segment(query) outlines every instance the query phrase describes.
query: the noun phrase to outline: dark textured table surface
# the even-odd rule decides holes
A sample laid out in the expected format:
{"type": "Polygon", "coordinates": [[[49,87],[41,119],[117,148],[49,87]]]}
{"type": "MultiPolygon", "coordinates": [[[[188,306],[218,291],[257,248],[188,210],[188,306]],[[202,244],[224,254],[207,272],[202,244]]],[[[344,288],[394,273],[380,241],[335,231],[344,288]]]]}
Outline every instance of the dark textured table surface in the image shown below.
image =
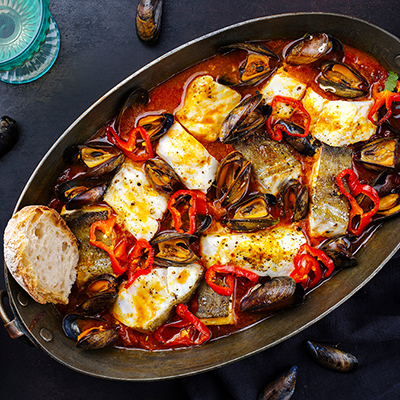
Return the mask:
{"type": "MultiPolygon", "coordinates": [[[[400,399],[400,278],[399,261],[393,258],[376,277],[340,307],[320,321],[289,340],[256,355],[213,371],[185,378],[153,383],[107,381],[80,374],[58,363],[38,349],[27,346],[19,340],[12,340],[4,329],[0,326],[0,398],[5,399],[134,399],[138,400],[147,399],[220,399],[255,400],[259,391],[269,382],[294,364],[299,368],[297,384],[293,399],[400,399]],[[359,358],[360,366],[354,373],[343,374],[325,370],[314,363],[307,354],[304,343],[307,339],[324,340],[339,344],[359,358]]],[[[400,38],[400,0],[374,0],[369,2],[356,0],[272,2],[264,0],[165,0],[162,29],[159,40],[151,47],[141,43],[135,33],[134,17],[137,1],[125,0],[93,1],[52,0],[50,8],[61,34],[61,50],[55,65],[45,76],[33,83],[17,86],[0,82],[0,114],[12,116],[19,124],[20,138],[14,149],[0,160],[0,230],[3,231],[24,186],[37,164],[55,141],[82,112],[114,86],[144,65],[183,43],[220,28],[252,18],[289,12],[314,11],[339,13],[360,18],[377,25],[400,38]]],[[[0,289],[5,288],[4,277],[0,273],[0,289]]]]}

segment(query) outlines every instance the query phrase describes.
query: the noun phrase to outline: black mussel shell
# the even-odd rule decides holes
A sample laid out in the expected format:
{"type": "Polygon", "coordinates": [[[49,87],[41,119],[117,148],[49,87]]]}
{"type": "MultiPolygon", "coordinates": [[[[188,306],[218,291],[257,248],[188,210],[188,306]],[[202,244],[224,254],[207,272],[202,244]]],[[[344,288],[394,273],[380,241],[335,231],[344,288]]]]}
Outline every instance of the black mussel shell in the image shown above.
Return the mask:
{"type": "Polygon", "coordinates": [[[260,395],[259,394],[258,400],[289,400],[292,396],[294,392],[297,378],[297,366],[293,366],[286,372],[279,377],[279,378],[267,385],[260,395]]]}
{"type": "Polygon", "coordinates": [[[261,230],[276,224],[280,220],[273,217],[270,212],[269,196],[265,194],[257,194],[248,198],[229,210],[228,215],[226,220],[226,224],[231,230],[241,232],[251,232],[261,230]]]}
{"type": "Polygon", "coordinates": [[[388,168],[393,170],[398,168],[399,164],[399,143],[398,138],[392,137],[384,137],[365,144],[361,149],[359,153],[354,157],[355,161],[360,162],[368,169],[376,171],[381,171],[388,168]]]}
{"type": "Polygon", "coordinates": [[[162,0],[140,0],[136,12],[136,31],[139,38],[144,42],[149,44],[154,42],[158,38],[160,31],[161,26],[162,8],[162,0]]]}
{"type": "Polygon", "coordinates": [[[4,155],[10,151],[16,143],[18,139],[17,124],[15,120],[7,116],[2,116],[0,119],[0,157],[4,155]]]}
{"type": "Polygon", "coordinates": [[[305,294],[304,288],[300,284],[296,284],[293,278],[286,276],[276,277],[261,284],[255,285],[242,300],[240,306],[240,310],[243,312],[257,312],[272,313],[280,309],[301,304],[304,302],[305,294]]]}
{"type": "Polygon", "coordinates": [[[328,239],[320,244],[318,248],[324,251],[326,255],[332,259],[334,263],[336,269],[340,269],[345,268],[352,267],[358,264],[358,262],[351,252],[351,239],[349,235],[340,235],[332,238],[328,239]]]}
{"type": "Polygon", "coordinates": [[[149,103],[149,91],[143,88],[138,88],[133,91],[129,95],[119,113],[115,124],[117,132],[120,130],[123,117],[126,112],[131,111],[142,108],[149,103]]]}
{"type": "Polygon", "coordinates": [[[215,191],[215,197],[221,204],[224,207],[235,204],[241,200],[245,194],[249,186],[251,169],[251,162],[246,160],[241,153],[237,151],[233,151],[226,156],[220,163],[216,172],[215,191]]]}
{"type": "Polygon", "coordinates": [[[296,136],[304,134],[304,129],[300,126],[290,121],[286,120],[278,120],[275,125],[279,128],[282,133],[284,140],[297,151],[302,155],[311,157],[315,155],[317,149],[320,145],[319,141],[315,139],[309,134],[306,137],[296,136]],[[291,134],[287,133],[290,132],[291,134]]]}
{"type": "Polygon", "coordinates": [[[144,165],[145,172],[149,180],[153,185],[156,189],[168,194],[172,194],[176,190],[177,186],[181,184],[180,178],[174,170],[168,163],[163,160],[159,158],[154,158],[146,161],[144,165]]]}
{"type": "Polygon", "coordinates": [[[349,353],[343,351],[335,347],[313,341],[307,341],[307,347],[313,359],[318,363],[326,368],[341,372],[349,372],[354,370],[358,365],[358,361],[356,357],[349,353]]]}
{"type": "Polygon", "coordinates": [[[380,198],[378,211],[375,216],[375,220],[387,219],[394,216],[398,215],[400,211],[400,193],[392,193],[387,195],[380,198]]]}
{"type": "Polygon", "coordinates": [[[87,332],[83,332],[76,344],[76,348],[81,348],[85,350],[95,350],[103,348],[109,345],[117,339],[119,335],[117,328],[105,329],[93,328],[87,332]]]}
{"type": "Polygon", "coordinates": [[[264,115],[264,113],[260,111],[259,112],[255,111],[261,102],[263,97],[262,94],[256,94],[241,101],[228,115],[223,122],[220,134],[220,138],[223,143],[228,144],[240,139],[254,131],[264,124],[268,117],[264,115]],[[256,114],[251,115],[254,111],[256,114]]]}
{"type": "Polygon", "coordinates": [[[322,73],[318,78],[318,82],[321,89],[325,91],[330,92],[340,97],[347,98],[356,98],[367,95],[369,91],[369,83],[362,77],[360,73],[353,68],[343,63],[336,61],[328,60],[323,62],[322,62],[320,66],[322,73]]]}
{"type": "Polygon", "coordinates": [[[198,257],[195,254],[190,247],[190,242],[197,239],[196,236],[183,233],[169,232],[164,232],[152,239],[150,243],[155,250],[154,263],[156,265],[164,267],[175,266],[181,266],[190,264],[196,261],[198,257]]]}
{"type": "Polygon", "coordinates": [[[232,86],[247,86],[254,85],[259,83],[263,80],[267,78],[276,70],[276,66],[271,65],[271,60],[270,56],[260,54],[250,53],[247,58],[243,66],[239,67],[240,77],[240,83],[232,86]]]}
{"type": "Polygon", "coordinates": [[[231,44],[229,45],[223,46],[219,48],[219,52],[224,53],[234,50],[239,49],[237,50],[242,50],[268,56],[279,60],[279,56],[277,55],[267,47],[255,42],[244,42],[242,43],[231,44]]]}
{"type": "Polygon", "coordinates": [[[306,218],[308,214],[310,202],[310,198],[307,186],[300,183],[296,180],[289,180],[283,187],[281,191],[281,195],[284,207],[285,214],[292,214],[291,218],[292,222],[297,222],[301,220],[306,218]]]}
{"type": "Polygon", "coordinates": [[[174,122],[174,115],[167,113],[159,115],[148,115],[141,118],[138,122],[138,126],[142,126],[146,131],[149,136],[151,141],[154,141],[162,137],[170,128],[174,122]]]}

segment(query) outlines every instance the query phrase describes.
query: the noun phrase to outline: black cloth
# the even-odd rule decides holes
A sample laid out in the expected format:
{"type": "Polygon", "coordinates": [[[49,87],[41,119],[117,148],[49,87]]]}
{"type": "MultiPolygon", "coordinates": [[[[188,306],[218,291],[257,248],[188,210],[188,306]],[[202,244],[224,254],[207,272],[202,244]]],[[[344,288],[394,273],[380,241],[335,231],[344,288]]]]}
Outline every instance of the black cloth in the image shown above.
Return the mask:
{"type": "MultiPolygon", "coordinates": [[[[298,378],[293,400],[334,399],[400,399],[400,264],[399,258],[393,258],[372,280],[341,306],[321,320],[292,338],[268,350],[215,370],[193,376],[161,382],[122,382],[102,380],[76,372],[58,363],[38,349],[27,346],[19,340],[11,340],[4,328],[0,328],[0,398],[27,399],[107,399],[222,400],[253,400],[266,384],[294,365],[298,365],[298,378]],[[309,339],[334,343],[358,357],[361,366],[353,373],[343,374],[327,370],[314,363],[308,355],[304,342],[309,339]]],[[[0,159],[0,227],[3,231],[24,186],[36,165],[55,141],[78,116],[105,93],[136,70],[168,51],[190,40],[223,27],[252,18],[289,12],[310,11],[336,12],[364,19],[400,36],[399,0],[375,0],[367,2],[352,0],[321,1],[297,0],[278,2],[255,0],[177,0],[164,2],[163,24],[159,40],[152,46],[145,45],[136,37],[134,17],[137,1],[125,0],[94,1],[52,0],[51,11],[61,33],[61,50],[55,65],[44,77],[33,83],[17,86],[0,82],[0,114],[14,118],[19,123],[20,139],[12,151],[0,159]]],[[[5,288],[4,277],[0,274],[0,288],[5,288]]]]}

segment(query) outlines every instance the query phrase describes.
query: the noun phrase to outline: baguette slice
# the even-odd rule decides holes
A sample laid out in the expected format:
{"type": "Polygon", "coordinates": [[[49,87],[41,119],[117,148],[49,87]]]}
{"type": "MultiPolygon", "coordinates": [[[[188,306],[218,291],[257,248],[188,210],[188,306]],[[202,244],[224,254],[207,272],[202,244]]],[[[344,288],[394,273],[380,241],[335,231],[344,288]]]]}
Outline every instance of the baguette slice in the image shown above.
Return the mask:
{"type": "Polygon", "coordinates": [[[77,240],[68,227],[65,222],[55,210],[44,206],[27,206],[22,209],[11,218],[6,227],[4,234],[4,256],[6,264],[15,280],[29,293],[34,300],[41,304],[52,303],[68,304],[68,298],[77,273],[76,267],[79,259],[78,245],[77,240]]]}

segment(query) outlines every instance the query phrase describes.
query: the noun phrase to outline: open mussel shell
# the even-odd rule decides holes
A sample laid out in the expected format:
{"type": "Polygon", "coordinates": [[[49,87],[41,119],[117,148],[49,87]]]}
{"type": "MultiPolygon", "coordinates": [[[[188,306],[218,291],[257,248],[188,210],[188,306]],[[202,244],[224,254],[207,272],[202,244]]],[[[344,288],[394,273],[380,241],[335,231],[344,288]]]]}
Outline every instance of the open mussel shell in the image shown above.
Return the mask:
{"type": "Polygon", "coordinates": [[[264,114],[263,109],[256,110],[262,100],[263,97],[261,93],[248,97],[241,101],[228,115],[223,122],[220,134],[220,140],[226,144],[232,143],[242,138],[261,127],[265,123],[269,116],[264,114]]]}
{"type": "Polygon", "coordinates": [[[158,38],[160,31],[161,27],[162,7],[162,0],[140,0],[137,7],[136,14],[136,31],[139,38],[144,42],[149,44],[154,42],[158,38]]]}
{"type": "Polygon", "coordinates": [[[375,216],[375,220],[387,219],[397,215],[400,213],[400,193],[392,193],[387,195],[380,198],[378,211],[375,216]]]}
{"type": "Polygon", "coordinates": [[[228,216],[225,222],[226,224],[231,230],[241,232],[251,232],[261,230],[276,224],[280,220],[273,217],[270,212],[270,196],[266,194],[257,194],[252,196],[251,196],[242,202],[238,204],[233,208],[229,210],[228,216]]]}
{"type": "Polygon", "coordinates": [[[356,70],[348,65],[337,61],[327,60],[321,63],[321,74],[318,78],[318,81],[320,88],[337,96],[345,98],[356,98],[367,95],[369,91],[369,85],[365,78],[356,70]]]}
{"type": "Polygon", "coordinates": [[[358,362],[357,358],[353,355],[341,350],[336,347],[308,340],[306,344],[309,351],[313,359],[318,363],[326,368],[341,372],[349,372],[354,370],[358,366],[358,362]]]}
{"type": "Polygon", "coordinates": [[[259,54],[254,53],[250,53],[247,57],[244,65],[239,68],[240,76],[240,83],[233,86],[247,86],[254,85],[259,83],[263,80],[267,78],[276,70],[276,66],[271,66],[271,60],[270,56],[259,54]]]}
{"type": "Polygon", "coordinates": [[[381,171],[388,168],[392,170],[398,168],[399,162],[399,143],[398,138],[392,137],[386,137],[384,138],[380,138],[364,145],[358,154],[354,157],[355,161],[360,162],[368,169],[376,171],[381,171]]]}
{"type": "Polygon", "coordinates": [[[159,158],[154,158],[146,161],[144,165],[145,172],[148,178],[153,185],[156,189],[168,194],[172,194],[176,190],[177,186],[181,184],[180,178],[174,170],[168,163],[163,160],[159,158]]]}
{"type": "Polygon", "coordinates": [[[324,33],[318,33],[316,34],[307,34],[303,37],[291,43],[285,52],[285,61],[290,64],[297,65],[310,64],[317,61],[330,52],[334,48],[338,47],[338,39],[333,40],[332,37],[324,33]]]}
{"type": "Polygon", "coordinates": [[[190,264],[196,261],[198,257],[195,254],[190,247],[191,242],[197,239],[196,236],[183,233],[169,232],[164,232],[152,239],[150,243],[155,251],[154,260],[154,264],[162,267],[181,266],[190,264]]]}
{"type": "Polygon", "coordinates": [[[235,204],[243,198],[249,186],[251,169],[251,162],[246,160],[241,153],[237,151],[233,151],[226,156],[220,163],[216,172],[215,191],[215,197],[221,204],[224,207],[235,204]]]}
{"type": "Polygon", "coordinates": [[[285,214],[291,214],[291,222],[297,222],[306,218],[308,214],[310,202],[310,198],[309,193],[307,186],[302,184],[296,180],[292,179],[287,182],[283,187],[280,192],[283,203],[284,209],[285,214]]]}
{"type": "Polygon", "coordinates": [[[17,124],[15,120],[7,116],[2,116],[0,119],[0,157],[9,152],[15,144],[17,142],[18,138],[17,124]]]}
{"type": "Polygon", "coordinates": [[[315,155],[316,151],[320,145],[319,141],[315,139],[309,134],[305,137],[297,136],[304,134],[304,129],[300,126],[290,121],[286,120],[278,120],[275,125],[275,126],[279,127],[282,133],[284,140],[299,153],[305,156],[309,156],[311,157],[315,155]]]}
{"type": "Polygon", "coordinates": [[[170,128],[174,122],[174,115],[167,113],[157,115],[148,115],[139,119],[138,125],[144,128],[149,136],[151,141],[154,141],[162,137],[170,128]]]}
{"type": "Polygon", "coordinates": [[[259,394],[258,400],[289,400],[292,396],[294,392],[297,378],[297,366],[293,366],[278,378],[272,382],[267,385],[263,391],[259,394]]]}
{"type": "Polygon", "coordinates": [[[358,264],[357,260],[351,252],[351,237],[348,235],[339,235],[332,238],[328,239],[321,243],[318,247],[319,249],[324,251],[326,255],[332,259],[334,263],[336,269],[340,269],[345,268],[352,267],[358,264]]]}
{"type": "Polygon", "coordinates": [[[261,284],[255,285],[242,300],[240,306],[240,310],[243,312],[255,312],[272,313],[278,310],[292,306],[298,305],[303,303],[305,298],[305,293],[304,289],[300,284],[296,284],[293,278],[286,276],[276,277],[261,284]]]}

